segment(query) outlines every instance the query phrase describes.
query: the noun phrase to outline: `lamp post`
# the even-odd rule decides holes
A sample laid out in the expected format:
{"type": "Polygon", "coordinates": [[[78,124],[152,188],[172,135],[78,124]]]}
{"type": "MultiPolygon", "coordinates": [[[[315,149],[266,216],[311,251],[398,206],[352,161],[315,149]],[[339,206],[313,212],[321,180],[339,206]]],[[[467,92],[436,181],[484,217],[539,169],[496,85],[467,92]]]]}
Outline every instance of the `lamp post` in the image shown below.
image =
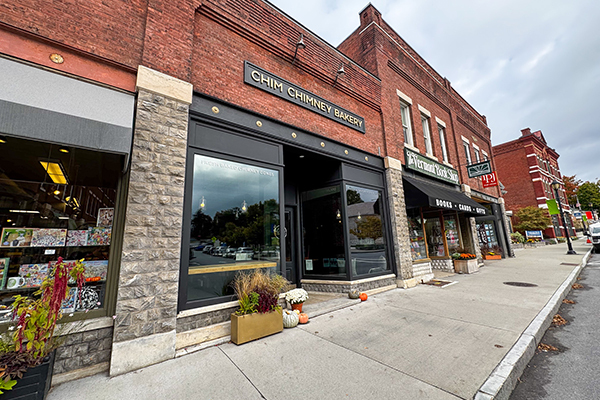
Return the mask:
{"type": "Polygon", "coordinates": [[[562,223],[566,233],[566,238],[568,246],[568,249],[567,254],[578,254],[573,250],[570,235],[570,234],[568,230],[568,226],[566,224],[562,208],[562,206],[558,190],[560,186],[560,183],[556,181],[553,181],[551,185],[555,192],[555,196],[557,200],[558,204],[559,211],[562,223]]]}

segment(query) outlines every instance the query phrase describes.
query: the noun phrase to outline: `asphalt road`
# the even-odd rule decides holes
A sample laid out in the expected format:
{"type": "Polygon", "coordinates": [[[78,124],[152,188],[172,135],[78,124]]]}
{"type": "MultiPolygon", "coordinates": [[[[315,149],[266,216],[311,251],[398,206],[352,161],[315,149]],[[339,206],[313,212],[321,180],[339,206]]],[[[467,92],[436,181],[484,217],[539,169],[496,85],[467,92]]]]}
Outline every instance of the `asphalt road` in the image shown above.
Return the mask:
{"type": "Polygon", "coordinates": [[[529,400],[546,399],[550,400],[591,399],[600,399],[600,255],[592,254],[578,281],[584,288],[572,289],[566,299],[575,301],[575,304],[562,304],[558,313],[569,322],[561,326],[551,326],[542,339],[542,343],[557,347],[558,351],[540,351],[539,348],[527,367],[511,396],[511,400],[529,400]]]}

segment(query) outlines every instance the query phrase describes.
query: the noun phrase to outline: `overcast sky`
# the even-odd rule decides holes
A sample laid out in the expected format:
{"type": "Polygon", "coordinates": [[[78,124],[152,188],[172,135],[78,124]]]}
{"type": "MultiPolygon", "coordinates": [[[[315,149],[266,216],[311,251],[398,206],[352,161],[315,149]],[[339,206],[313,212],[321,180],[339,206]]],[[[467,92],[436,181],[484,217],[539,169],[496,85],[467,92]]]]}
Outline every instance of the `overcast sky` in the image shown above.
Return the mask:
{"type": "MultiPolygon", "coordinates": [[[[529,126],[532,131],[541,130],[548,144],[560,154],[559,163],[563,175],[575,175],[582,180],[597,180],[600,176],[600,122],[596,120],[600,115],[600,0],[558,0],[500,0],[494,1],[472,0],[373,0],[372,4],[381,12],[384,20],[441,75],[446,77],[457,91],[476,109],[487,117],[494,145],[515,139],[521,135],[520,130],[529,126]]],[[[359,13],[369,2],[365,0],[269,0],[276,6],[335,47],[359,26],[359,13]]]]}

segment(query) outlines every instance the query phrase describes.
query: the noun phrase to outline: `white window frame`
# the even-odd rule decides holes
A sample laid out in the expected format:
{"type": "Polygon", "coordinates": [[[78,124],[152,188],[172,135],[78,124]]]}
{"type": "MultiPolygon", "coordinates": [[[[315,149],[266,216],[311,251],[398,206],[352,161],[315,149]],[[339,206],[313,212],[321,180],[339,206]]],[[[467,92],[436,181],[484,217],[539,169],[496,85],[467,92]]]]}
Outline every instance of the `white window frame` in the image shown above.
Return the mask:
{"type": "Polygon", "coordinates": [[[483,156],[484,160],[484,161],[488,161],[489,159],[489,158],[488,154],[484,151],[482,150],[481,152],[483,156]]]}
{"type": "Polygon", "coordinates": [[[438,123],[438,130],[441,146],[442,154],[442,158],[444,162],[449,163],[449,159],[447,149],[446,142],[445,127],[438,123]]]}
{"type": "Polygon", "coordinates": [[[475,159],[476,163],[477,163],[481,162],[481,158],[480,151],[479,147],[477,145],[473,144],[473,148],[475,156],[475,159]]]}
{"type": "Polygon", "coordinates": [[[467,165],[471,165],[472,161],[470,151],[470,144],[467,140],[466,142],[463,138],[463,148],[464,148],[467,161],[467,165]]]}
{"type": "Polygon", "coordinates": [[[410,113],[410,105],[402,100],[400,100],[401,120],[403,131],[404,138],[404,142],[409,145],[414,147],[414,140],[412,132],[410,113]]]}
{"type": "Polygon", "coordinates": [[[421,119],[422,123],[423,133],[425,144],[426,154],[429,155],[433,156],[433,149],[431,137],[430,126],[430,118],[424,114],[421,114],[421,119]]]}

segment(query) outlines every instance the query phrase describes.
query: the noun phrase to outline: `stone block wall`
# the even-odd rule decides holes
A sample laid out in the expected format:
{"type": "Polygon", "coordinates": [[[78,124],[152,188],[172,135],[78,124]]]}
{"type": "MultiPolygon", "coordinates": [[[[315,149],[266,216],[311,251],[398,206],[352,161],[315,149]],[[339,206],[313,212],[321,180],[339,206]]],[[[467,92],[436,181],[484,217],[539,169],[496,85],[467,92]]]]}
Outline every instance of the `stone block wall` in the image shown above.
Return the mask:
{"type": "Polygon", "coordinates": [[[317,282],[313,281],[309,282],[302,281],[302,288],[308,291],[334,293],[346,293],[352,290],[365,291],[379,288],[394,285],[396,285],[396,277],[387,276],[382,279],[366,279],[362,281],[331,283],[331,281],[317,282]]]}
{"type": "Polygon", "coordinates": [[[453,260],[451,259],[435,259],[430,262],[432,263],[431,264],[433,269],[448,272],[454,272],[454,267],[453,260]]]}
{"type": "Polygon", "coordinates": [[[390,216],[392,232],[392,244],[395,259],[398,270],[398,279],[408,279],[413,278],[412,258],[410,251],[410,244],[409,233],[404,194],[401,165],[401,161],[386,156],[385,161],[386,170],[385,173],[386,183],[388,190],[388,202],[390,209],[390,216]]]}
{"type": "Polygon", "coordinates": [[[235,312],[238,307],[237,305],[232,307],[200,314],[185,317],[177,319],[177,332],[183,332],[205,327],[216,324],[229,321],[231,320],[231,314],[235,312]]]}
{"type": "Polygon", "coordinates": [[[73,334],[67,336],[63,345],[57,349],[53,373],[56,374],[61,374],[107,362],[110,361],[113,331],[112,327],[105,328],[73,334]]]}

